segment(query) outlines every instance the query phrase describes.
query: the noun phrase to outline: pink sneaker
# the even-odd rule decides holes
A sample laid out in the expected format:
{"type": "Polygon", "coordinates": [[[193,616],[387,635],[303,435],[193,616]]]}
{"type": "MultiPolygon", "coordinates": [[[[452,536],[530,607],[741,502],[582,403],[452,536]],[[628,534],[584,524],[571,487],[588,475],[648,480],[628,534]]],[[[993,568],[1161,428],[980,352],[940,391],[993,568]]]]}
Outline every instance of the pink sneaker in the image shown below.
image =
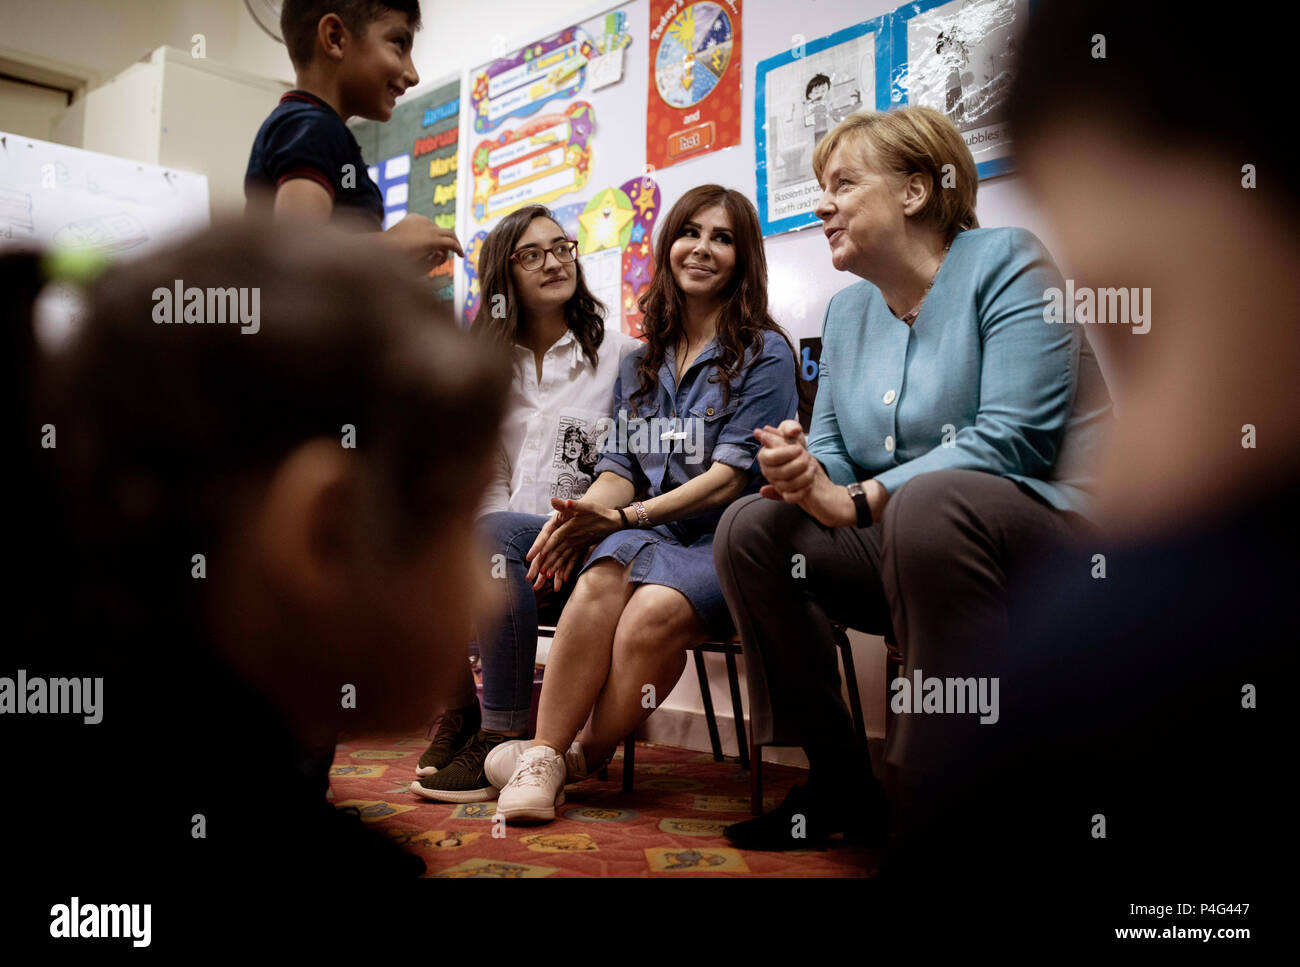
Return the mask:
{"type": "Polygon", "coordinates": [[[530,746],[520,753],[513,775],[501,790],[497,802],[496,813],[508,822],[523,821],[549,822],[555,819],[555,808],[564,802],[564,787],[566,772],[565,759],[548,746],[530,746]]]}

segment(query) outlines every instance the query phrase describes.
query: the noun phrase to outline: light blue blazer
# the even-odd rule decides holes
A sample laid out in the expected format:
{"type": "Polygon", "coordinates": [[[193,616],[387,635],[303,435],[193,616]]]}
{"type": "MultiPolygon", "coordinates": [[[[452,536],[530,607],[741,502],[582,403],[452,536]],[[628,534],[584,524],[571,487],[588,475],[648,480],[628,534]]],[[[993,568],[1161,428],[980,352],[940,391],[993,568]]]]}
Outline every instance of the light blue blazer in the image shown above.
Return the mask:
{"type": "Polygon", "coordinates": [[[809,449],[837,484],[874,477],[891,494],[918,474],[945,469],[972,469],[1016,480],[1053,507],[1090,516],[1094,457],[1100,435],[1113,417],[1111,401],[1097,362],[1078,324],[1045,322],[1046,289],[1064,290],[1063,278],[1044,246],[1031,232],[1018,228],[971,229],[957,234],[912,327],[892,315],[878,287],[864,280],[834,295],[824,318],[818,390],[809,435],[809,449]]]}

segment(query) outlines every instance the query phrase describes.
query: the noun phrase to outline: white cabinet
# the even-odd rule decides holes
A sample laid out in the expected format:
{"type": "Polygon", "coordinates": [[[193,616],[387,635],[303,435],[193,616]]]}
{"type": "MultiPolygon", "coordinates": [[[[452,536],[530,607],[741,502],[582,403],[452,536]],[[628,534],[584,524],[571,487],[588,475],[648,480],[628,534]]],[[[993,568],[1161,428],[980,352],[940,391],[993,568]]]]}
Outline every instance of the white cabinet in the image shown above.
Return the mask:
{"type": "Polygon", "coordinates": [[[192,57],[189,51],[161,46],[148,57],[90,92],[54,122],[54,140],[95,151],[207,176],[213,214],[243,211],[243,179],[253,138],[260,126],[289,86],[280,81],[245,72],[214,60],[192,57]]]}

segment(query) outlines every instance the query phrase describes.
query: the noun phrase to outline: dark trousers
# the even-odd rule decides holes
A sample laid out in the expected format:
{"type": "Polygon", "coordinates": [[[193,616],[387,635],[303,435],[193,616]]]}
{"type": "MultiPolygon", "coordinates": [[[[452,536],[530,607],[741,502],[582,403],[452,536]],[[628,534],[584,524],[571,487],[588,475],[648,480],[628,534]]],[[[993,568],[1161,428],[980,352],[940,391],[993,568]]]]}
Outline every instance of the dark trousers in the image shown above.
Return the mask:
{"type": "MultiPolygon", "coordinates": [[[[823,749],[849,747],[854,741],[850,715],[842,697],[837,650],[826,619],[881,636],[890,631],[903,653],[908,679],[918,669],[925,678],[981,676],[994,667],[1007,633],[1007,588],[1018,575],[1030,571],[1041,555],[1079,538],[1088,528],[1081,517],[1053,509],[1006,478],[964,469],[921,474],[900,488],[889,501],[882,519],[869,528],[823,526],[796,506],[756,496],[737,501],[724,514],[715,537],[715,560],[724,593],[743,642],[755,742],[823,749]]],[[[923,773],[935,743],[978,742],[979,715],[901,714],[888,736],[887,761],[923,773]]]]}

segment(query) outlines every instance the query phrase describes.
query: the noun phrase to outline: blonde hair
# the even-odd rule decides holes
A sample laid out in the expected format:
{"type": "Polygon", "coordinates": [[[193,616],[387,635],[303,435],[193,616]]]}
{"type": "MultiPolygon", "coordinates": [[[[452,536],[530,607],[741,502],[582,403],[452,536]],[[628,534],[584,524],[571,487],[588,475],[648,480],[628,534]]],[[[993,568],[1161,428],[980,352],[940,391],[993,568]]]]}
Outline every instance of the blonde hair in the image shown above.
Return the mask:
{"type": "Polygon", "coordinates": [[[909,106],[886,112],[867,112],[850,115],[827,134],[817,145],[813,154],[813,169],[819,183],[831,154],[847,140],[858,146],[869,144],[881,168],[906,176],[918,172],[928,180],[930,189],[925,202],[915,217],[933,223],[950,239],[963,229],[980,227],[975,212],[978,176],[973,158],[956,126],[941,112],[925,106],[909,106]],[[951,187],[943,186],[946,165],[953,165],[951,187]]]}

